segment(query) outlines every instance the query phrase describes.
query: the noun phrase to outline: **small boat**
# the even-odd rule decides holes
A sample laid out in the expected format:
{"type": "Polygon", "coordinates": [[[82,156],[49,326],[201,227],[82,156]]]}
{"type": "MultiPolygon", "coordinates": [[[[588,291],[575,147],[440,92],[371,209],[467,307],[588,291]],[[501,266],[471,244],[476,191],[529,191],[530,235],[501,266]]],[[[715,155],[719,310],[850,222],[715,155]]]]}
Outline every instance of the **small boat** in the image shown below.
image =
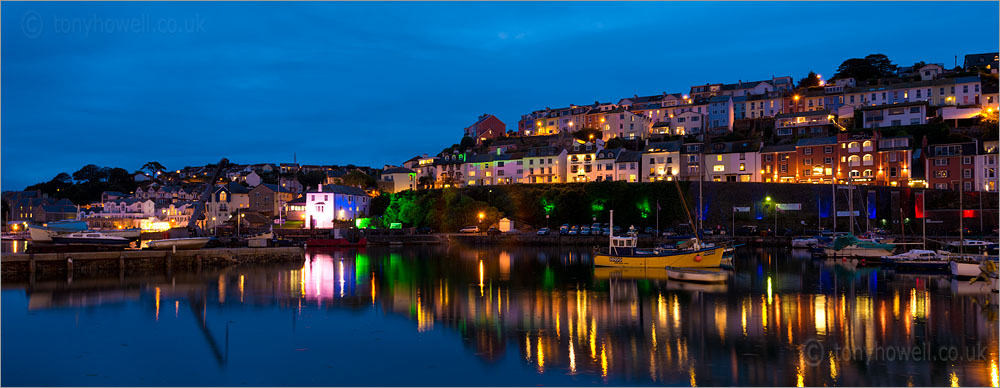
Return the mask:
{"type": "Polygon", "coordinates": [[[976,277],[985,272],[989,272],[988,264],[986,265],[983,264],[985,260],[993,261],[993,268],[996,268],[997,257],[984,256],[980,259],[978,259],[974,256],[961,256],[953,258],[950,262],[950,270],[953,277],[960,278],[971,278],[976,277]]]}
{"type": "Polygon", "coordinates": [[[824,247],[823,252],[826,256],[837,257],[851,257],[880,258],[884,256],[891,256],[896,247],[895,245],[861,240],[849,234],[845,236],[836,237],[830,245],[824,247]]]}
{"type": "Polygon", "coordinates": [[[84,231],[88,229],[88,225],[85,221],[77,220],[63,220],[39,225],[29,224],[28,229],[31,240],[35,242],[51,242],[54,235],[65,234],[84,231]]]}
{"type": "Polygon", "coordinates": [[[791,241],[792,248],[810,248],[818,244],[819,240],[814,237],[808,237],[804,238],[796,238],[791,241]]]}
{"type": "Polygon", "coordinates": [[[326,239],[309,239],[305,242],[306,247],[363,247],[367,246],[367,241],[364,237],[355,242],[350,242],[346,239],[342,238],[328,238],[326,239]]]}
{"type": "Polygon", "coordinates": [[[680,281],[684,281],[706,283],[717,283],[726,281],[728,277],[728,273],[718,270],[713,270],[689,268],[666,267],[666,275],[671,279],[680,281]]]}
{"type": "Polygon", "coordinates": [[[952,241],[946,244],[946,250],[953,252],[957,252],[971,254],[981,254],[996,248],[998,244],[985,241],[965,239],[961,241],[952,241]]]}
{"type": "Polygon", "coordinates": [[[907,270],[917,270],[944,271],[948,269],[949,261],[946,254],[929,250],[915,249],[901,254],[881,257],[882,265],[907,270]]]}
{"type": "Polygon", "coordinates": [[[103,245],[124,246],[129,244],[130,240],[126,238],[117,236],[111,236],[103,233],[92,231],[86,231],[82,232],[76,232],[63,235],[52,236],[52,242],[59,244],[86,245],[103,245]]]}
{"type": "Polygon", "coordinates": [[[158,250],[181,249],[201,249],[212,239],[208,237],[194,237],[192,238],[179,238],[155,240],[149,241],[146,246],[149,249],[158,250]]]}

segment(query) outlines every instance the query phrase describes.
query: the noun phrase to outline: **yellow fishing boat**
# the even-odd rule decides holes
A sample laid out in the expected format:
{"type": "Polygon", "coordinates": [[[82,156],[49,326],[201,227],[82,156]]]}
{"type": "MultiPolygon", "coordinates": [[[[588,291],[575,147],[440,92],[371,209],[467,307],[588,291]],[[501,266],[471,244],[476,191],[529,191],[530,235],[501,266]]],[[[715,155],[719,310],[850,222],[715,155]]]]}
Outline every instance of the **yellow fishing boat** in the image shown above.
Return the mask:
{"type": "Polygon", "coordinates": [[[718,268],[721,264],[724,249],[720,247],[715,247],[687,250],[654,250],[644,251],[635,248],[635,237],[612,237],[612,245],[606,250],[602,249],[595,253],[594,260],[594,266],[617,267],[632,267],[655,268],[675,267],[692,268],[718,268]],[[615,246],[615,244],[628,244],[615,246]]]}
{"type": "MultiPolygon", "coordinates": [[[[637,235],[616,236],[612,232],[609,238],[609,244],[607,248],[598,249],[594,255],[594,265],[605,267],[627,267],[660,268],[672,267],[683,268],[716,268],[720,267],[724,251],[724,247],[704,247],[697,238],[693,240],[689,249],[637,249],[637,235]]],[[[613,229],[613,210],[611,215],[612,231],[613,229]]]]}

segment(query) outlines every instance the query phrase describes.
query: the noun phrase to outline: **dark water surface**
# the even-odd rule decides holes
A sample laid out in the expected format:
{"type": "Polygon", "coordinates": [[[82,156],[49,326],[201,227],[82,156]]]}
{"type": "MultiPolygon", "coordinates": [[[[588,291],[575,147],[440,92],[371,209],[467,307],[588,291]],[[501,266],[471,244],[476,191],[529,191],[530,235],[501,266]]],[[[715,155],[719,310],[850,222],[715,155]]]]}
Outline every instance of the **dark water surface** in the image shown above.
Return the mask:
{"type": "Polygon", "coordinates": [[[701,285],[665,280],[661,274],[594,270],[588,249],[430,247],[308,251],[304,265],[238,267],[195,274],[97,279],[2,284],[2,385],[198,385],[310,386],[349,385],[800,385],[997,386],[997,296],[941,275],[902,274],[842,261],[817,260],[782,249],[744,249],[737,252],[734,273],[724,285],[701,285]]]}

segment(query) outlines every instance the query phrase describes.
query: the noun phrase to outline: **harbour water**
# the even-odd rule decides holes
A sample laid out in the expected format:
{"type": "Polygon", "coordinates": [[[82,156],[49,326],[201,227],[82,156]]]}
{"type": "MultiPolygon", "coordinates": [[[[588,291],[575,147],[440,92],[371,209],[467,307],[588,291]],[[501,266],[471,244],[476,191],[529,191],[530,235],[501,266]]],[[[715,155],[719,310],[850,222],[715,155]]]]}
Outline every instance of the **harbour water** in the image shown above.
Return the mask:
{"type": "Polygon", "coordinates": [[[840,260],[820,260],[782,248],[739,248],[731,277],[723,284],[707,285],[670,281],[658,273],[594,269],[588,249],[437,246],[307,251],[304,265],[243,266],[192,274],[95,278],[28,283],[4,282],[2,292],[2,386],[121,386],[128,385],[213,386],[460,385],[471,386],[580,385],[989,386],[998,386],[997,295],[944,275],[905,274],[840,260]]]}

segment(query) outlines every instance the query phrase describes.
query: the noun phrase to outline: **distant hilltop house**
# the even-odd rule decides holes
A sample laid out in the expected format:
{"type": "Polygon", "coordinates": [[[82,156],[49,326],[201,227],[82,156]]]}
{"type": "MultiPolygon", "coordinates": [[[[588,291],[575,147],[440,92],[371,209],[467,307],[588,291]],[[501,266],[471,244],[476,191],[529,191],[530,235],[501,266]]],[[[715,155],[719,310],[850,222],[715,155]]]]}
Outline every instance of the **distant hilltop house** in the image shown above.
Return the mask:
{"type": "Polygon", "coordinates": [[[464,130],[464,135],[475,140],[476,144],[480,144],[488,139],[493,139],[504,136],[506,133],[506,124],[493,115],[491,114],[484,114],[479,116],[478,120],[464,130]]]}
{"type": "Polygon", "coordinates": [[[994,53],[970,54],[966,55],[965,58],[963,67],[966,71],[985,70],[992,74],[998,74],[998,59],[999,61],[998,52],[992,52],[994,53]]]}

